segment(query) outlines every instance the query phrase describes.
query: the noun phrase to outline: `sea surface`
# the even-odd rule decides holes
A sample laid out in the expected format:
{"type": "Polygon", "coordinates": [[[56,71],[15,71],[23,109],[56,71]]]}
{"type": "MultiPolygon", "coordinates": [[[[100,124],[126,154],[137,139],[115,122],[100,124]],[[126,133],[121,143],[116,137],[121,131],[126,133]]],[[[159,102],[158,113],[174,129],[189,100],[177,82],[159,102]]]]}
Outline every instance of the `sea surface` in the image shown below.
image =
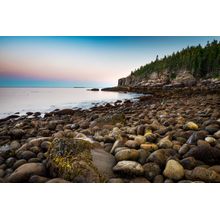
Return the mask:
{"type": "Polygon", "coordinates": [[[0,118],[4,118],[17,112],[21,115],[25,114],[27,112],[36,112],[38,111],[43,113],[51,111],[55,109],[74,108],[80,108],[84,109],[92,107],[96,105],[104,104],[108,102],[111,103],[117,100],[134,99],[141,95],[133,93],[114,92],[104,91],[87,91],[87,88],[0,88],[0,118]]]}

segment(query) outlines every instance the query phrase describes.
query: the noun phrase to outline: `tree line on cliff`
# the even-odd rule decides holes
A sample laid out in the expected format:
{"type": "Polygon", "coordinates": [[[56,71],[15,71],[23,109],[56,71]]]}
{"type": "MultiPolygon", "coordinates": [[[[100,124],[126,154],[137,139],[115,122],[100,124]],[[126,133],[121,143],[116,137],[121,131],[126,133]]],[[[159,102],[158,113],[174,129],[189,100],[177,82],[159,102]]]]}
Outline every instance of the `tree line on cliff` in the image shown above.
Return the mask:
{"type": "Polygon", "coordinates": [[[209,41],[203,48],[201,45],[188,47],[179,51],[168,56],[164,56],[162,59],[158,59],[158,55],[155,60],[150,63],[143,66],[136,70],[131,72],[131,75],[138,76],[146,76],[154,72],[162,72],[167,71],[171,74],[171,78],[176,78],[176,72],[180,70],[187,70],[191,72],[194,76],[199,78],[209,76],[216,77],[220,77],[220,41],[214,40],[210,43],[209,41]]]}

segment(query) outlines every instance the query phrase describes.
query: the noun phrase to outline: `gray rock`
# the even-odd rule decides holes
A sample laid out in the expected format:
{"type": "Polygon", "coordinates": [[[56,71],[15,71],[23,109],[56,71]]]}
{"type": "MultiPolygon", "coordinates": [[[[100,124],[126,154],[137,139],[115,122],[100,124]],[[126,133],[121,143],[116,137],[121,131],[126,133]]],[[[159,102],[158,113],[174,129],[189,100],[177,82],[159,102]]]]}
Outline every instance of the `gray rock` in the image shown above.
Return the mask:
{"type": "Polygon", "coordinates": [[[184,145],[180,147],[179,151],[178,151],[180,155],[184,155],[185,154],[189,151],[190,147],[186,144],[184,144],[184,145]]]}
{"type": "Polygon", "coordinates": [[[32,175],[34,175],[45,176],[46,172],[45,166],[40,163],[28,163],[20,166],[9,176],[9,182],[27,182],[32,175]]]}
{"type": "Polygon", "coordinates": [[[160,166],[155,163],[149,162],[151,163],[147,163],[143,165],[144,173],[144,175],[148,180],[153,181],[156,176],[159,175],[160,175],[161,171],[160,166]]]}
{"type": "Polygon", "coordinates": [[[13,157],[9,157],[5,162],[5,163],[7,166],[7,167],[11,168],[16,161],[17,160],[13,157]]]}
{"type": "Polygon", "coordinates": [[[197,146],[200,147],[210,147],[210,144],[207,142],[203,140],[198,140],[197,142],[197,146]]]}
{"type": "Polygon", "coordinates": [[[214,135],[215,138],[220,139],[220,130],[219,130],[215,132],[214,135]]]}
{"type": "Polygon", "coordinates": [[[218,127],[220,126],[216,124],[212,124],[207,126],[206,125],[205,130],[209,132],[209,134],[213,134],[218,131],[220,127],[218,127]]]}
{"type": "Polygon", "coordinates": [[[106,152],[102,149],[98,149],[92,149],[91,152],[93,163],[98,170],[101,175],[105,177],[105,179],[109,179],[114,177],[115,176],[112,170],[116,163],[115,157],[109,153],[106,152]]]}
{"type": "Polygon", "coordinates": [[[31,151],[27,151],[29,150],[25,151],[24,151],[20,153],[18,158],[21,159],[30,160],[28,159],[32,158],[36,157],[35,153],[34,153],[31,151]]]}
{"type": "Polygon", "coordinates": [[[25,131],[22,129],[12,129],[9,134],[10,134],[12,138],[16,139],[20,139],[25,135],[25,131]]]}
{"type": "Polygon", "coordinates": [[[30,177],[29,182],[32,183],[44,183],[50,180],[46,177],[41,176],[37,175],[34,175],[30,177]]]}
{"type": "Polygon", "coordinates": [[[180,161],[182,166],[183,166],[185,170],[186,169],[190,170],[193,169],[197,166],[202,164],[203,163],[194,159],[196,158],[192,157],[188,157],[186,158],[185,158],[180,161]]]}
{"type": "Polygon", "coordinates": [[[70,183],[70,182],[64,179],[60,178],[56,178],[52,179],[46,182],[49,183],[70,183]]]}
{"type": "Polygon", "coordinates": [[[134,175],[138,176],[143,174],[144,172],[144,170],[140,163],[133,161],[120,161],[116,164],[117,165],[113,167],[113,171],[117,173],[128,175],[134,175]]]}
{"type": "Polygon", "coordinates": [[[123,179],[119,178],[113,178],[109,180],[108,183],[124,183],[123,179]]]}
{"type": "Polygon", "coordinates": [[[114,154],[116,148],[123,147],[124,147],[124,145],[122,141],[120,140],[116,140],[110,152],[112,154],[114,154]]]}
{"type": "Polygon", "coordinates": [[[140,146],[139,145],[136,141],[132,140],[129,140],[125,142],[125,146],[129,148],[136,149],[140,146]]]}
{"type": "Polygon", "coordinates": [[[150,154],[151,153],[143,149],[139,149],[138,152],[139,153],[138,162],[143,165],[146,161],[147,158],[150,154]]]}
{"type": "Polygon", "coordinates": [[[207,164],[213,165],[218,164],[220,163],[220,150],[219,148],[211,147],[202,146],[200,147],[194,147],[192,148],[183,156],[184,158],[189,157],[193,157],[197,160],[199,160],[205,162],[207,164]]]}
{"type": "Polygon", "coordinates": [[[163,183],[164,182],[164,178],[163,175],[159,175],[155,176],[155,177],[153,181],[155,183],[163,183]]]}
{"type": "Polygon", "coordinates": [[[198,181],[211,182],[220,182],[220,174],[219,174],[213,170],[208,169],[203,167],[197,167],[191,171],[187,170],[186,169],[185,175],[187,179],[195,181],[200,180],[198,181]]]}
{"type": "Polygon", "coordinates": [[[40,146],[40,148],[41,148],[43,152],[47,152],[48,150],[51,146],[52,145],[50,141],[43,141],[40,146]]]}
{"type": "Polygon", "coordinates": [[[176,151],[172,149],[160,149],[158,150],[157,150],[150,154],[150,155],[147,159],[148,162],[154,162],[160,166],[160,167],[164,167],[166,164],[167,159],[171,156],[174,156],[176,153],[176,151]]]}
{"type": "Polygon", "coordinates": [[[14,170],[18,168],[20,166],[28,162],[24,159],[19,159],[21,160],[17,160],[13,165],[13,168],[14,170]]]}
{"type": "Polygon", "coordinates": [[[0,178],[4,177],[5,173],[6,172],[2,169],[0,169],[0,178]]]}

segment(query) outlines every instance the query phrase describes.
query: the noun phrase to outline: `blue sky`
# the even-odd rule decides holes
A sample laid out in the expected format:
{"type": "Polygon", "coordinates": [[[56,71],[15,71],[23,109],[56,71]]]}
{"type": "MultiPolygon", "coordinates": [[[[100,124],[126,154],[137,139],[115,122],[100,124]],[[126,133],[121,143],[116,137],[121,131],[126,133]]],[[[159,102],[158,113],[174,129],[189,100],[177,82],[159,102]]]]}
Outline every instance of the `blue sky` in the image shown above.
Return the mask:
{"type": "Polygon", "coordinates": [[[116,85],[119,78],[129,75],[131,71],[155,59],[158,54],[161,59],[164,55],[168,55],[185,47],[199,44],[204,45],[209,41],[215,39],[220,40],[220,37],[0,37],[0,87],[68,87],[77,86],[100,87],[112,86],[116,85]]]}

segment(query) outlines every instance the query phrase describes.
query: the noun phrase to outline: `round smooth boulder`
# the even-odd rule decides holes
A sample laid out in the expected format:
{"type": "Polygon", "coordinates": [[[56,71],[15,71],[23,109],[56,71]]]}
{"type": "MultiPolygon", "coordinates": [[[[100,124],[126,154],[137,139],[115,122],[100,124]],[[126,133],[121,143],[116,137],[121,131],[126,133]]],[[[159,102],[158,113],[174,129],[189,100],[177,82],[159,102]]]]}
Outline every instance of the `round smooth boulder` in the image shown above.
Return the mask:
{"type": "Polygon", "coordinates": [[[187,130],[198,130],[198,125],[196,123],[192,122],[189,122],[185,124],[184,129],[187,130]]]}
{"type": "Polygon", "coordinates": [[[139,155],[139,152],[137,150],[133,149],[124,149],[126,150],[122,150],[116,153],[115,156],[116,160],[119,161],[126,160],[130,160],[134,161],[138,159],[139,155]]]}
{"type": "Polygon", "coordinates": [[[120,161],[116,164],[117,165],[113,167],[113,171],[117,173],[124,174],[130,176],[134,176],[132,175],[138,176],[142,175],[144,172],[144,170],[140,163],[133,161],[120,161]]]}
{"type": "Polygon", "coordinates": [[[170,179],[175,180],[177,181],[182,179],[184,176],[184,169],[182,165],[178,162],[174,160],[169,160],[166,165],[165,169],[163,173],[164,176],[170,179]]]}
{"type": "Polygon", "coordinates": [[[32,175],[46,176],[46,171],[45,166],[41,163],[26,163],[28,164],[24,164],[17,168],[9,177],[9,182],[17,183],[22,182],[27,182],[32,175]]]}

